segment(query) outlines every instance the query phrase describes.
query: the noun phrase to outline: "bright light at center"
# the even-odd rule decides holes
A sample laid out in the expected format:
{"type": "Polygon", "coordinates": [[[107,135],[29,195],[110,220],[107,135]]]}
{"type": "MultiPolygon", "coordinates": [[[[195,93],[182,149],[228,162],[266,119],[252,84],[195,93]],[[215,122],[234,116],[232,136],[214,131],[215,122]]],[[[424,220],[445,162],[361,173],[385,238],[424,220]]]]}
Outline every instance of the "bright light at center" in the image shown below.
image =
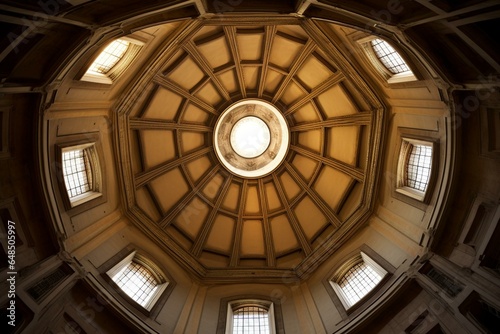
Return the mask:
{"type": "Polygon", "coordinates": [[[270,132],[268,126],[259,118],[253,116],[249,116],[241,119],[234,125],[231,131],[230,140],[233,150],[239,155],[245,158],[253,158],[258,156],[265,152],[270,143],[270,132]]]}

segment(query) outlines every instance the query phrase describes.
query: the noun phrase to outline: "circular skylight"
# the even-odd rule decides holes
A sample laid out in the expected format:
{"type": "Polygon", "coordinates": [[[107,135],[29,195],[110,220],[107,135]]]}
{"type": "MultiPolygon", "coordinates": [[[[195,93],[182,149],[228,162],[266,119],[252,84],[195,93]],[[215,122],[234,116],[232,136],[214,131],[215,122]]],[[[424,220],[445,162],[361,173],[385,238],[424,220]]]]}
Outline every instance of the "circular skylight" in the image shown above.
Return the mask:
{"type": "Polygon", "coordinates": [[[280,111],[273,105],[265,101],[254,99],[248,99],[236,103],[230,106],[222,113],[217,121],[214,132],[214,146],[217,156],[224,167],[234,174],[248,178],[255,178],[267,175],[276,169],[282,162],[288,150],[289,142],[289,130],[285,119],[280,111]]]}
{"type": "Polygon", "coordinates": [[[247,158],[253,158],[257,157],[266,151],[270,143],[270,132],[265,122],[259,118],[254,116],[250,116],[239,119],[234,125],[231,131],[230,140],[231,145],[235,152],[242,157],[247,158]]]}

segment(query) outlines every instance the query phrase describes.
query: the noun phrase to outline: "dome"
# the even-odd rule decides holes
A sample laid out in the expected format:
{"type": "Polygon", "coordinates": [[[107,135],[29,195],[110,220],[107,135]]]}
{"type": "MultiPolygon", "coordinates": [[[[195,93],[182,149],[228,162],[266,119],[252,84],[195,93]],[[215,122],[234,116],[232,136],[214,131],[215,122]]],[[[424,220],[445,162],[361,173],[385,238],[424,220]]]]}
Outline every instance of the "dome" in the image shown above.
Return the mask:
{"type": "Polygon", "coordinates": [[[259,268],[264,279],[269,279],[271,268],[278,279],[308,262],[308,257],[317,258],[341,245],[340,238],[361,226],[372,203],[385,107],[360,76],[354,74],[348,61],[336,49],[317,42],[322,33],[318,27],[289,19],[282,25],[254,19],[250,24],[238,25],[211,20],[184,30],[187,39],[174,41],[186,46],[173,48],[165,42],[161,60],[157,60],[141,81],[120,97],[116,108],[121,133],[129,134],[120,148],[121,159],[131,162],[129,166],[122,165],[129,215],[138,227],[166,248],[175,246],[187,261],[186,267],[200,270],[197,275],[224,276],[233,269],[243,276],[251,274],[252,280],[258,279],[255,268],[259,268]],[[248,158],[239,153],[234,141],[235,133],[247,118],[259,120],[270,138],[260,153],[248,158]]]}
{"type": "Polygon", "coordinates": [[[499,122],[498,39],[493,35],[499,18],[496,3],[470,0],[457,4],[446,1],[257,1],[55,0],[3,1],[0,22],[5,33],[0,61],[0,229],[4,263],[1,270],[8,293],[1,298],[2,315],[8,319],[9,333],[249,333],[490,333],[500,327],[500,249],[496,241],[500,235],[499,122]]]}

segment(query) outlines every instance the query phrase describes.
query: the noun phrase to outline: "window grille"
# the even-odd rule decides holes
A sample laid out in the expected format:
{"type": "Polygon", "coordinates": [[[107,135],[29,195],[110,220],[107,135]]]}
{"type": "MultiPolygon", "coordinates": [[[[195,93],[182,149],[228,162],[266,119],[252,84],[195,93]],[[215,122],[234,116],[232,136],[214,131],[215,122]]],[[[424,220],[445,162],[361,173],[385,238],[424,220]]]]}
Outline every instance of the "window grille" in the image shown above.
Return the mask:
{"type": "Polygon", "coordinates": [[[269,313],[267,309],[263,307],[257,306],[244,306],[234,310],[233,315],[233,334],[270,334],[269,317],[269,313]]]}
{"type": "Polygon", "coordinates": [[[381,39],[375,39],[371,41],[371,45],[377,57],[380,61],[391,73],[396,74],[406,72],[410,72],[411,70],[398,52],[388,43],[381,39]]]}
{"type": "Polygon", "coordinates": [[[347,302],[348,306],[352,306],[366,295],[384,278],[365,262],[360,262],[349,269],[344,276],[343,275],[338,284],[347,302]]]}
{"type": "Polygon", "coordinates": [[[92,189],[92,170],[88,152],[84,149],[79,149],[77,150],[67,151],[62,153],[64,179],[69,198],[86,193],[92,189]]]}
{"type": "Polygon", "coordinates": [[[434,268],[432,268],[427,272],[425,273],[431,280],[446,292],[449,296],[456,297],[464,288],[454,279],[442,273],[434,268]]]}
{"type": "Polygon", "coordinates": [[[432,147],[424,145],[412,145],[411,151],[408,157],[405,179],[406,186],[407,186],[420,191],[425,192],[428,184],[431,172],[432,154],[432,147]]]}
{"type": "Polygon", "coordinates": [[[156,290],[159,284],[148,269],[137,263],[132,261],[128,265],[124,267],[112,277],[113,281],[130,297],[140,305],[146,307],[151,298],[155,295],[156,290]]]}
{"type": "Polygon", "coordinates": [[[104,74],[108,73],[115,65],[119,62],[126,52],[130,44],[131,43],[125,40],[117,39],[108,45],[99,55],[89,68],[88,72],[104,74]]]}
{"type": "Polygon", "coordinates": [[[71,273],[69,269],[63,266],[59,267],[53,272],[39,280],[38,282],[27,290],[28,294],[37,302],[41,300],[61,282],[67,277],[71,275],[71,273]]]}

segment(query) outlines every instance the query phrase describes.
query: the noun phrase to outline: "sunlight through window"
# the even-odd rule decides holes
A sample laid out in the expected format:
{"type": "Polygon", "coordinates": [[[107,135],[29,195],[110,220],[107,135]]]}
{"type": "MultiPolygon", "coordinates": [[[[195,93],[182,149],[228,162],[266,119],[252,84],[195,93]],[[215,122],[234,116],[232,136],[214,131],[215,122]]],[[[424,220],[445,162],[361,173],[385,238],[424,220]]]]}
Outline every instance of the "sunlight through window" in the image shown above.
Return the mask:
{"type": "Polygon", "coordinates": [[[372,290],[381,280],[383,277],[364,262],[361,262],[352,267],[341,279],[338,284],[345,296],[350,307],[360,300],[372,290]]]}
{"type": "Polygon", "coordinates": [[[146,306],[151,298],[155,293],[158,283],[153,276],[150,271],[143,266],[134,262],[130,262],[127,266],[124,267],[112,277],[113,281],[130,297],[139,304],[144,307],[146,306]]]}
{"type": "Polygon", "coordinates": [[[381,39],[375,39],[371,41],[372,48],[380,61],[388,70],[394,74],[396,74],[410,71],[410,69],[406,63],[397,51],[388,43],[381,39]]]}
{"type": "Polygon", "coordinates": [[[118,62],[124,55],[128,48],[130,44],[128,41],[117,39],[111,43],[105,48],[88,69],[88,72],[95,73],[105,74],[109,72],[118,62]]]}
{"type": "Polygon", "coordinates": [[[269,325],[269,314],[267,309],[259,306],[244,306],[233,311],[233,334],[270,334],[269,325]]]}
{"type": "Polygon", "coordinates": [[[68,151],[62,153],[63,171],[64,179],[67,191],[70,198],[89,192],[92,188],[92,171],[89,158],[88,153],[85,149],[79,149],[77,150],[68,151]]]}
{"type": "Polygon", "coordinates": [[[407,186],[420,191],[425,192],[428,184],[431,172],[432,154],[432,147],[424,145],[412,145],[412,147],[408,160],[406,171],[406,184],[407,186]]]}

